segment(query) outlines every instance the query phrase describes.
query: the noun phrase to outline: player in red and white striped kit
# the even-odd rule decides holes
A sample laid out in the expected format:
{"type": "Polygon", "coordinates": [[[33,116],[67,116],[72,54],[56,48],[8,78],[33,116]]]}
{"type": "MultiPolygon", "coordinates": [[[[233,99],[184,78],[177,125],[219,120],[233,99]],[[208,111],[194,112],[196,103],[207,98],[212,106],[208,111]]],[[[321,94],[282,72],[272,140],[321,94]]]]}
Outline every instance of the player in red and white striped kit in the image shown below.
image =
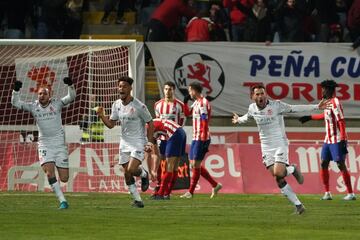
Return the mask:
{"type": "Polygon", "coordinates": [[[329,188],[329,163],[331,160],[335,161],[342,174],[348,193],[344,198],[344,200],[355,200],[356,198],[352,188],[350,176],[345,163],[346,154],[348,153],[347,148],[347,138],[344,115],[342,106],[335,94],[335,88],[339,85],[333,80],[326,80],[321,83],[323,98],[325,99],[329,99],[331,103],[331,109],[325,109],[324,113],[315,115],[301,117],[299,120],[304,123],[310,120],[318,120],[325,119],[325,127],[326,133],[321,155],[321,178],[323,182],[325,190],[325,195],[320,199],[325,200],[333,200],[329,188]]]}
{"type": "MultiPolygon", "coordinates": [[[[154,106],[155,114],[156,118],[165,119],[173,121],[183,127],[186,119],[184,113],[184,103],[178,99],[175,98],[174,93],[176,87],[174,82],[169,81],[165,82],[163,90],[164,98],[156,102],[154,106]]],[[[159,139],[160,142],[159,147],[161,160],[165,159],[166,140],[164,136],[159,139]]],[[[160,165],[157,172],[157,186],[153,195],[155,198],[157,191],[160,187],[163,170],[160,165]]],[[[174,179],[177,175],[177,169],[175,168],[173,173],[174,179]]],[[[172,170],[166,166],[164,168],[168,171],[172,170]]],[[[176,179],[171,180],[176,182],[176,179]]]]}
{"type": "MultiPolygon", "coordinates": [[[[166,144],[164,151],[164,155],[166,159],[167,165],[166,171],[161,177],[161,183],[159,189],[152,199],[157,200],[162,200],[164,199],[169,200],[171,191],[176,181],[178,174],[178,167],[181,157],[185,154],[186,140],[186,134],[182,127],[178,124],[173,121],[159,118],[153,119],[154,127],[154,139],[165,138],[166,144]]],[[[156,163],[155,166],[159,166],[156,163]]]]}
{"type": "Polygon", "coordinates": [[[212,193],[210,198],[214,197],[222,187],[222,185],[214,180],[209,173],[206,168],[202,167],[201,164],[208,150],[210,143],[210,138],[209,123],[211,115],[211,106],[209,102],[202,94],[202,87],[198,82],[193,82],[189,84],[188,92],[189,90],[189,96],[195,101],[189,110],[185,102],[185,114],[186,116],[192,113],[193,119],[193,138],[190,149],[189,158],[191,163],[192,169],[192,175],[190,187],[188,191],[180,197],[183,198],[192,198],[196,186],[199,180],[200,176],[204,177],[212,186],[212,193]]]}

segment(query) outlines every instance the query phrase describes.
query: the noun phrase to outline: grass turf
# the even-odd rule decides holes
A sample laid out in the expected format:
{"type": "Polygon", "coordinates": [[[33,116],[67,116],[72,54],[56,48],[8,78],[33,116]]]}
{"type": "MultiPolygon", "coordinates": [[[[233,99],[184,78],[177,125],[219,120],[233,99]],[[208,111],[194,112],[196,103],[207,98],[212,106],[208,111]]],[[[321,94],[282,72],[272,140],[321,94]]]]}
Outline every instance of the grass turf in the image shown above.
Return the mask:
{"type": "Polygon", "coordinates": [[[131,208],[129,194],[110,194],[94,193],[86,194],[66,193],[71,208],[65,210],[57,210],[58,203],[53,193],[34,193],[0,192],[0,239],[113,239],[215,239],[219,240],[234,239],[328,239],[360,239],[360,205],[359,201],[343,201],[340,195],[334,197],[333,201],[320,201],[320,195],[304,195],[300,196],[307,210],[304,215],[292,215],[294,209],[282,195],[220,195],[214,199],[209,199],[209,195],[197,195],[192,199],[180,199],[178,195],[174,195],[170,201],[159,201],[149,200],[149,195],[143,195],[145,208],[141,209],[131,208]]]}

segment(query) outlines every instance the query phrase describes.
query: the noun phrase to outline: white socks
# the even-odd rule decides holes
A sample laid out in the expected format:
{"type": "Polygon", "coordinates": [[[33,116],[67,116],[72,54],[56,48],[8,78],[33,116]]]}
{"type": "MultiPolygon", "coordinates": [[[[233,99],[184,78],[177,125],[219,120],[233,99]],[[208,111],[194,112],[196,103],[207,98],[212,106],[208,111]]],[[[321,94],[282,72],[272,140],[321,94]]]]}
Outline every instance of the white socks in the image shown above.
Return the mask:
{"type": "Polygon", "coordinates": [[[282,188],[281,189],[281,193],[288,198],[288,200],[294,204],[295,205],[300,205],[301,203],[294,192],[293,191],[289,184],[287,184],[282,188]]]}
{"type": "Polygon", "coordinates": [[[135,184],[130,184],[132,185],[128,185],[128,187],[129,191],[134,199],[134,200],[138,201],[142,201],[142,200],[135,184]]]}
{"type": "Polygon", "coordinates": [[[60,187],[60,185],[58,181],[52,184],[51,185],[52,190],[54,191],[60,203],[66,201],[66,200],[60,187]]]}
{"type": "Polygon", "coordinates": [[[147,173],[143,167],[139,167],[141,168],[141,172],[140,177],[142,178],[146,178],[147,177],[147,173]]]}
{"type": "Polygon", "coordinates": [[[295,169],[295,167],[293,166],[290,166],[286,167],[286,172],[287,170],[286,176],[288,176],[294,173],[295,169]]]}

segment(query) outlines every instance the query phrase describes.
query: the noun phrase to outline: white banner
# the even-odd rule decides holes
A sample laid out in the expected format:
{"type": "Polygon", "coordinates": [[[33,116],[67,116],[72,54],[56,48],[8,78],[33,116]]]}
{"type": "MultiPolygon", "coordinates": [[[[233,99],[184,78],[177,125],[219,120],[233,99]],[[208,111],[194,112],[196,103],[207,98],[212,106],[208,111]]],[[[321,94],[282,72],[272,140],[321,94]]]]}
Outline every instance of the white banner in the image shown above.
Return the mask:
{"type": "Polygon", "coordinates": [[[68,67],[67,63],[66,58],[59,58],[55,59],[51,58],[15,58],[16,79],[23,82],[22,91],[22,99],[26,101],[32,101],[37,99],[37,92],[41,86],[47,86],[51,92],[52,91],[54,96],[65,96],[67,93],[67,86],[63,82],[64,77],[68,76],[68,67]]]}
{"type": "Polygon", "coordinates": [[[195,81],[200,82],[204,88],[203,93],[210,98],[213,109],[213,115],[227,116],[235,112],[242,114],[247,112],[248,106],[251,102],[249,91],[251,85],[258,82],[264,83],[269,97],[273,99],[279,99],[290,104],[316,104],[321,98],[320,82],[326,79],[335,79],[340,85],[336,94],[343,104],[346,117],[360,117],[359,105],[360,101],[360,59],[357,51],[351,51],[350,44],[308,43],[274,44],[270,46],[256,43],[215,42],[189,43],[165,42],[158,43],[149,41],[147,44],[153,57],[160,89],[162,89],[163,83],[170,80],[175,82],[177,86],[176,96],[181,100],[187,92],[187,87],[190,82],[195,81]]]}

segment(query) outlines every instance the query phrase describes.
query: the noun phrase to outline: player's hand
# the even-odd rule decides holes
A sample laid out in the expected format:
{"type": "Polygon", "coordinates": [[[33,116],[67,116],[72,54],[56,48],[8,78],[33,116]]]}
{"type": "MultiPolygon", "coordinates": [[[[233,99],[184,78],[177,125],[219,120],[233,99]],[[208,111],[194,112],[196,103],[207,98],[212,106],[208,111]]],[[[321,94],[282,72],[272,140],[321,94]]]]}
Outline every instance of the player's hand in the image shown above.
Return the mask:
{"type": "Polygon", "coordinates": [[[347,141],[345,140],[341,140],[339,144],[340,145],[341,153],[346,154],[348,153],[347,146],[347,141]]]}
{"type": "Polygon", "coordinates": [[[101,117],[105,115],[105,112],[103,107],[99,106],[94,108],[96,109],[95,110],[98,116],[101,117]]]}
{"type": "Polygon", "coordinates": [[[327,109],[331,109],[332,107],[332,102],[331,104],[330,99],[323,99],[319,102],[318,107],[318,108],[322,110],[327,109]]]}
{"type": "Polygon", "coordinates": [[[186,104],[190,101],[188,100],[191,100],[191,96],[189,94],[185,96],[183,100],[184,104],[186,104]]]}
{"type": "Polygon", "coordinates": [[[73,80],[72,82],[71,78],[67,77],[64,77],[63,80],[64,84],[68,84],[66,85],[71,86],[73,84],[73,80]]]}
{"type": "Polygon", "coordinates": [[[232,123],[234,124],[238,123],[238,118],[239,118],[238,114],[234,113],[233,114],[232,123]]]}
{"type": "Polygon", "coordinates": [[[150,171],[150,177],[151,181],[155,182],[157,179],[157,172],[155,171],[150,171]]]}
{"type": "Polygon", "coordinates": [[[152,151],[154,144],[152,142],[148,142],[145,146],[145,152],[149,152],[148,153],[152,152],[152,151]]]}
{"type": "Polygon", "coordinates": [[[303,124],[306,122],[310,121],[311,119],[312,121],[312,117],[309,115],[305,116],[303,116],[298,119],[298,121],[299,121],[303,124]]]}
{"type": "Polygon", "coordinates": [[[16,80],[13,87],[13,90],[17,92],[22,88],[22,82],[17,80],[16,80]]]}

